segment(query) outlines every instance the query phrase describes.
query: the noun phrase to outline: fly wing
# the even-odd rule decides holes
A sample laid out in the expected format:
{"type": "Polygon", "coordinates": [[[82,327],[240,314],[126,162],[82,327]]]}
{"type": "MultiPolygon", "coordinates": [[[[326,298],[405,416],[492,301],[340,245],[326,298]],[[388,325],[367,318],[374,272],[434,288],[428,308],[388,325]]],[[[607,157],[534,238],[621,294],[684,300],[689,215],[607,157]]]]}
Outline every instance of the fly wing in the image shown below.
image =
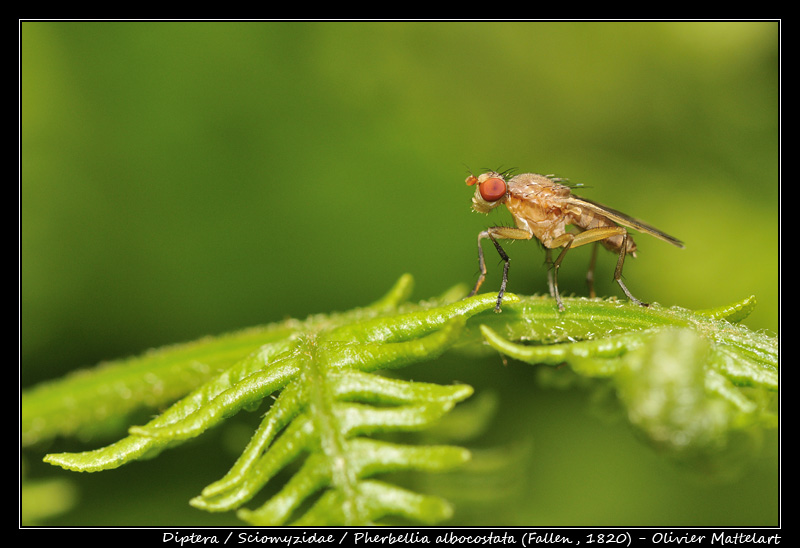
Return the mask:
{"type": "Polygon", "coordinates": [[[654,227],[611,208],[584,198],[572,195],[568,199],[569,202],[580,207],[584,207],[619,224],[653,236],[680,248],[684,247],[683,242],[674,237],[663,232],[654,227]]]}

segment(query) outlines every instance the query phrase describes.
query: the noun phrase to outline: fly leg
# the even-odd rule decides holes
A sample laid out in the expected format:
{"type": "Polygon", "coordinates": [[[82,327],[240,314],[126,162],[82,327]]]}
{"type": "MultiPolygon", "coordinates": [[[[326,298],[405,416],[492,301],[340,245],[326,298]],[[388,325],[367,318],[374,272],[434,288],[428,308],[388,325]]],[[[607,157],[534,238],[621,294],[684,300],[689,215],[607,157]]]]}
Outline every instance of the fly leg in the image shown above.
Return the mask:
{"type": "MultiPolygon", "coordinates": [[[[566,252],[571,248],[602,241],[614,236],[622,236],[622,243],[618,260],[614,275],[614,279],[620,286],[630,300],[638,304],[645,305],[633,296],[622,281],[622,269],[627,250],[628,234],[625,228],[618,226],[592,228],[578,234],[565,233],[545,244],[549,248],[564,247],[554,264],[553,273],[553,288],[559,310],[563,311],[564,307],[558,291],[557,280],[557,272],[566,252]]],[[[587,279],[593,280],[594,256],[590,269],[591,277],[587,275],[587,279]]]]}
{"type": "Polygon", "coordinates": [[[491,240],[498,252],[504,262],[503,272],[501,286],[498,294],[496,307],[495,308],[495,312],[499,313],[501,310],[502,299],[506,290],[510,260],[508,256],[498,242],[494,238],[490,236],[491,240]]]}
{"type": "Polygon", "coordinates": [[[479,267],[480,274],[475,286],[469,294],[468,297],[472,297],[476,294],[483,283],[487,272],[485,265],[483,250],[481,244],[481,240],[484,238],[489,237],[488,231],[484,231],[479,233],[478,240],[478,245],[479,267]]]}
{"type": "Polygon", "coordinates": [[[501,286],[498,296],[495,312],[500,312],[502,300],[506,289],[510,260],[508,256],[500,245],[497,239],[529,239],[533,236],[528,232],[519,228],[499,227],[491,227],[478,235],[479,264],[480,274],[475,286],[468,296],[475,295],[484,281],[487,272],[481,241],[486,238],[490,239],[494,245],[504,263],[503,274],[501,286]]]}
{"type": "Polygon", "coordinates": [[[634,297],[622,280],[622,270],[627,249],[628,235],[627,230],[623,236],[620,252],[614,274],[614,279],[620,286],[628,298],[633,302],[642,306],[649,306],[649,304],[641,301],[634,297]]]}
{"type": "Polygon", "coordinates": [[[557,303],[559,311],[563,311],[565,308],[561,299],[558,287],[558,280],[557,282],[558,270],[567,251],[571,248],[575,238],[572,234],[566,234],[562,237],[568,237],[567,243],[563,245],[563,249],[559,254],[556,260],[553,264],[552,275],[552,288],[551,293],[553,293],[557,303]]]}
{"type": "Polygon", "coordinates": [[[590,298],[594,299],[596,295],[594,287],[594,274],[597,256],[597,252],[599,245],[597,241],[593,247],[589,267],[587,272],[586,279],[590,298]]]}
{"type": "Polygon", "coordinates": [[[475,295],[483,283],[487,273],[483,250],[481,244],[482,239],[487,238],[491,240],[498,252],[501,258],[504,262],[504,270],[500,293],[498,297],[498,304],[496,309],[499,309],[500,303],[505,290],[510,259],[493,235],[487,230],[480,233],[478,239],[478,249],[480,274],[475,286],[468,296],[475,295]]]}
{"type": "Polygon", "coordinates": [[[551,248],[545,248],[545,263],[547,271],[547,275],[548,289],[551,297],[556,298],[556,292],[554,284],[553,269],[553,265],[551,253],[551,248]]]}

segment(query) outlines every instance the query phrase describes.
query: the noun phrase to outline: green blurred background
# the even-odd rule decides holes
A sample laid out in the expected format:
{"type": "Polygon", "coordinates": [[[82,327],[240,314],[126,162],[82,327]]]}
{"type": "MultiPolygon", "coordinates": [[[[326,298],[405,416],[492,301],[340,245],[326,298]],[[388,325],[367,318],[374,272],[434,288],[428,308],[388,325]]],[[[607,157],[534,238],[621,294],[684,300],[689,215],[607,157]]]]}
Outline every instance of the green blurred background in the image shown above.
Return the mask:
{"type": "MultiPolygon", "coordinates": [[[[430,297],[457,283],[473,284],[477,276],[476,236],[486,225],[510,222],[507,211],[484,216],[470,212],[472,189],[463,185],[467,172],[499,167],[561,175],[586,186],[580,194],[652,223],[686,242],[684,251],[642,234],[637,238],[639,257],[626,263],[627,286],[641,299],[690,308],[716,307],[755,294],[759,303],[747,326],[779,332],[779,24],[775,22],[351,22],[23,22],[21,26],[21,337],[21,377],[23,387],[74,369],[157,346],[292,317],[352,308],[377,298],[405,271],[416,276],[415,298],[430,297]]],[[[496,360],[450,361],[413,369],[414,379],[461,380],[500,396],[495,437],[533,440],[509,495],[496,495],[471,515],[467,501],[456,516],[461,523],[543,525],[770,525],[779,518],[778,435],[768,434],[762,455],[735,482],[719,484],[680,470],[639,443],[621,422],[602,421],[587,411],[586,395],[537,389],[532,368],[496,360]]],[[[175,525],[234,522],[233,515],[211,515],[189,508],[187,500],[225,471],[236,455],[214,455],[222,430],[204,440],[113,472],[79,476],[39,465],[40,454],[30,455],[30,473],[75,479],[81,504],[54,523],[175,525]]],[[[546,290],[543,252],[534,243],[518,242],[506,247],[513,258],[509,290],[531,294],[546,290]]],[[[561,290],[583,294],[588,248],[571,251],[561,269],[561,290]]],[[[615,256],[605,253],[598,266],[598,293],[622,296],[611,279],[615,256]]],[[[487,291],[498,288],[500,269],[489,245],[487,291]]]]}

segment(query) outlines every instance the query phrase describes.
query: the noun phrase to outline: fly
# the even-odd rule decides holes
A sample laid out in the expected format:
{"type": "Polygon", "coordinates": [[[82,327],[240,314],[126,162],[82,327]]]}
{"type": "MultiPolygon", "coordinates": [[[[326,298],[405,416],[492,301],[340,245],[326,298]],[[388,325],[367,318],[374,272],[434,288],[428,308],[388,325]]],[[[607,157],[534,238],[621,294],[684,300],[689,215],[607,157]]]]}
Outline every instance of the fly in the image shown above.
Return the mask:
{"type": "MultiPolygon", "coordinates": [[[[506,180],[511,174],[491,171],[478,176],[470,175],[466,180],[467,185],[477,185],[472,201],[472,209],[484,214],[504,203],[513,217],[516,227],[493,226],[479,233],[478,241],[480,276],[470,295],[476,294],[487,275],[481,241],[487,238],[491,240],[504,263],[502,281],[495,309],[499,313],[507,282],[510,259],[497,240],[524,240],[537,239],[545,246],[548,269],[548,285],[550,294],[556,299],[559,310],[564,311],[564,306],[558,290],[558,270],[568,249],[592,243],[599,244],[619,255],[613,277],[630,300],[643,306],[647,305],[633,296],[622,280],[622,270],[626,255],[636,256],[636,245],[626,227],[651,235],[680,248],[685,247],[681,241],[651,226],[620,212],[589,200],[573,195],[569,186],[562,184],[563,179],[532,173],[519,174],[506,180]],[[551,249],[563,248],[553,263],[551,249]],[[570,225],[574,228],[570,232],[565,229],[570,225]]],[[[593,284],[597,245],[594,245],[587,280],[591,298],[595,296],[593,284]]]]}

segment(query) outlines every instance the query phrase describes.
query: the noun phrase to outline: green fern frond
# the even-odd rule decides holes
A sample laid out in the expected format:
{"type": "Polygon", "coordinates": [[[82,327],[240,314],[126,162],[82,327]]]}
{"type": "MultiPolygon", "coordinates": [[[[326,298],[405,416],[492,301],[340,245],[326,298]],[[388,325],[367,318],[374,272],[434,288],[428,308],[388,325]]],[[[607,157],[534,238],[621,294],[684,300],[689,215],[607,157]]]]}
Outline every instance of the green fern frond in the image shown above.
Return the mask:
{"type": "Polygon", "coordinates": [[[21,405],[21,444],[25,447],[60,436],[70,436],[97,429],[99,423],[125,416],[139,408],[157,409],[171,403],[225,371],[229,379],[236,374],[230,369],[235,366],[244,367],[242,356],[251,356],[250,364],[259,367],[258,360],[268,360],[271,354],[279,354],[290,338],[296,334],[398,312],[398,306],[407,301],[413,287],[413,277],[404,274],[384,297],[369,306],[344,313],[312,316],[304,321],[294,319],[152,350],[140,356],[101,364],[92,369],[78,371],[58,380],[43,383],[22,393],[21,405]]]}
{"type": "Polygon", "coordinates": [[[374,523],[392,515],[433,524],[452,515],[450,504],[439,497],[409,491],[375,477],[408,470],[434,472],[458,467],[471,457],[465,448],[442,445],[413,446],[375,438],[381,434],[428,429],[473,393],[467,385],[446,386],[388,378],[377,372],[435,358],[448,350],[468,355],[498,353],[530,364],[569,365],[557,372],[612,387],[631,424],[650,442],[680,460],[704,466],[764,429],[777,426],[778,355],[776,339],[737,325],[755,306],[754,298],[716,309],[697,312],[654,305],[647,308],[614,300],[565,298],[566,311],[559,311],[551,298],[506,296],[502,314],[494,314],[495,294],[464,298],[464,288],[454,288],[437,299],[409,304],[412,277],[404,275],[386,296],[370,306],[336,314],[311,316],[151,352],[143,356],[110,364],[26,391],[22,396],[22,439],[24,445],[83,432],[91,424],[125,417],[139,407],[158,408],[181,398],[145,425],[129,427],[128,436],[108,446],[86,452],[49,454],[45,461],[72,471],[106,471],[137,459],[148,458],[207,431],[243,409],[252,410],[276,395],[256,432],[228,473],[191,500],[191,505],[209,512],[236,511],[239,518],[255,525],[350,525],[374,523]],[[293,463],[301,463],[286,482],[259,508],[244,507],[293,463]]]}
{"type": "Polygon", "coordinates": [[[509,320],[494,328],[486,323],[479,326],[486,343],[504,355],[529,364],[557,365],[566,364],[581,378],[601,379],[610,384],[630,423],[652,444],[673,458],[709,472],[725,474],[731,471],[731,454],[741,455],[742,447],[756,443],[763,428],[775,428],[778,424],[778,347],[776,339],[734,323],[745,318],[755,305],[755,297],[712,310],[695,312],[677,307],[666,308],[656,305],[645,308],[628,303],[574,300],[567,312],[559,317],[531,313],[531,309],[543,306],[540,299],[528,298],[508,307],[509,320]],[[516,343],[498,333],[499,326],[508,333],[535,332],[549,344],[528,341],[518,335],[516,343]],[[560,333],[576,334],[575,322],[591,329],[584,340],[557,342],[560,333]],[[535,316],[540,322],[530,322],[535,316]]]}
{"type": "Polygon", "coordinates": [[[348,525],[366,524],[387,514],[397,513],[425,520],[449,516],[449,504],[429,496],[417,495],[367,479],[376,474],[404,470],[443,470],[463,463],[470,455],[465,449],[450,447],[402,447],[364,437],[378,433],[419,430],[428,427],[473,392],[465,385],[445,386],[394,380],[372,374],[378,370],[391,369],[440,355],[458,340],[468,317],[494,306],[494,296],[486,295],[398,314],[398,298],[406,295],[411,278],[405,278],[383,299],[369,308],[345,314],[311,318],[289,336],[265,344],[202,385],[147,424],[130,428],[128,437],[92,452],[48,454],[44,461],[75,471],[96,471],[112,469],[136,459],[149,458],[167,448],[197,436],[241,410],[253,408],[274,392],[281,392],[239,460],[225,477],[206,488],[191,504],[209,511],[235,510],[255,496],[282,469],[301,457],[306,463],[281,492],[260,509],[240,512],[240,518],[255,524],[282,524],[292,518],[292,512],[318,491],[327,490],[314,507],[299,516],[300,523],[320,522],[320,508],[335,500],[335,520],[348,525]]]}

